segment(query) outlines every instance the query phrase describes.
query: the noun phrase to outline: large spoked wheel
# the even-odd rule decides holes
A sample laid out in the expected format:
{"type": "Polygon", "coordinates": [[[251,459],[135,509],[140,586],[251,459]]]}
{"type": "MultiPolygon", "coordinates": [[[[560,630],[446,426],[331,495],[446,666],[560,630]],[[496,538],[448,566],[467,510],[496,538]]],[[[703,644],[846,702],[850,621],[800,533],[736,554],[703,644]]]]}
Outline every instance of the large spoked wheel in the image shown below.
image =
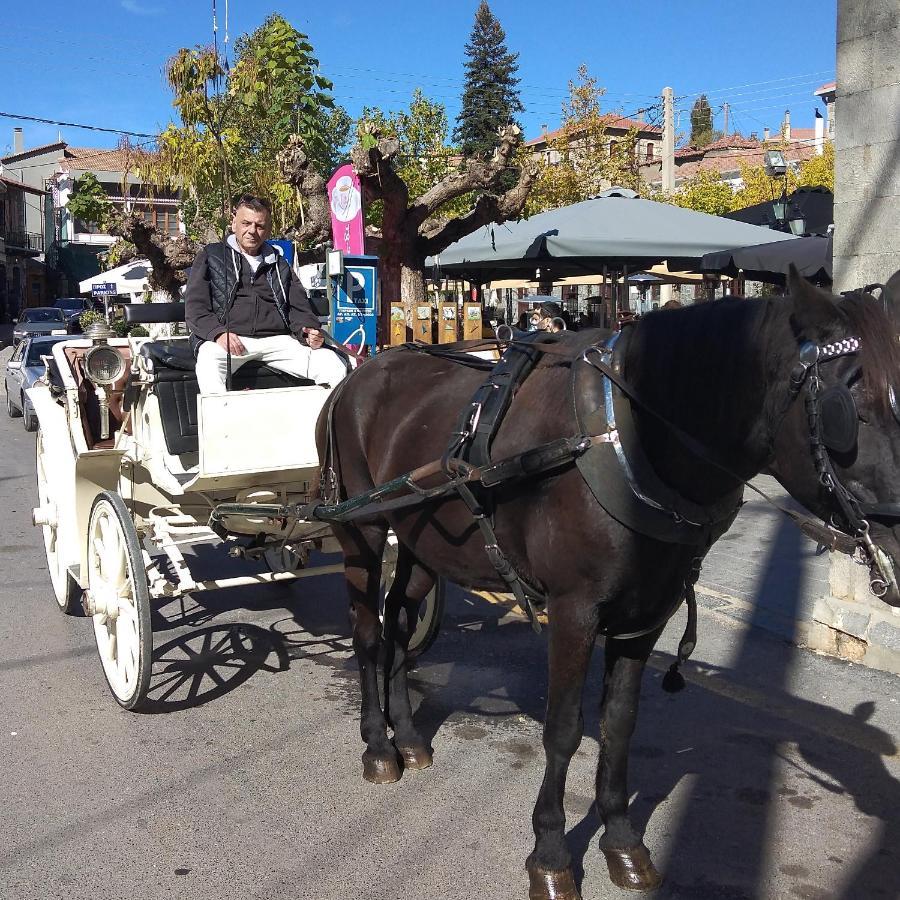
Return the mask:
{"type": "Polygon", "coordinates": [[[121,497],[110,492],[101,492],[93,504],[88,527],[87,610],[92,615],[98,650],[104,673],[112,694],[121,706],[130,710],[136,709],[146,697],[149,686],[152,662],[152,639],[149,590],[139,541],[135,528],[121,497]]]}
{"type": "MultiPolygon", "coordinates": [[[[434,586],[419,605],[418,618],[407,649],[407,659],[413,660],[423,655],[432,645],[439,635],[445,607],[445,581],[438,577],[434,586]]],[[[389,590],[395,575],[397,552],[396,538],[391,532],[384,553],[382,567],[382,603],[389,590]]]]}
{"type": "Polygon", "coordinates": [[[81,610],[82,589],[68,571],[59,543],[58,509],[55,496],[48,479],[49,466],[45,450],[42,431],[38,431],[36,439],[36,467],[39,504],[38,509],[40,517],[35,523],[41,526],[44,543],[48,569],[55,598],[59,609],[67,615],[77,615],[81,610]]]}

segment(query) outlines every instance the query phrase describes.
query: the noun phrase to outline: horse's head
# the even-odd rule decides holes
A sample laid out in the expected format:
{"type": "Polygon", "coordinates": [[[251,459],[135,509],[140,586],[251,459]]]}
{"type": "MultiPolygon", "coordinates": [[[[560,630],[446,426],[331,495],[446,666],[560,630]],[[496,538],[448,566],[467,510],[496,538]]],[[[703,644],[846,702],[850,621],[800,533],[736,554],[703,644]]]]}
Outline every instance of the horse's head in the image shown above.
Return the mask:
{"type": "Polygon", "coordinates": [[[853,538],[871,566],[873,591],[892,605],[900,605],[900,380],[900,347],[893,304],[880,302],[869,294],[857,293],[839,299],[815,287],[792,271],[789,281],[790,326],[794,342],[788,350],[788,364],[779,366],[780,372],[790,371],[787,389],[788,410],[774,435],[774,468],[786,489],[819,517],[853,538]]]}

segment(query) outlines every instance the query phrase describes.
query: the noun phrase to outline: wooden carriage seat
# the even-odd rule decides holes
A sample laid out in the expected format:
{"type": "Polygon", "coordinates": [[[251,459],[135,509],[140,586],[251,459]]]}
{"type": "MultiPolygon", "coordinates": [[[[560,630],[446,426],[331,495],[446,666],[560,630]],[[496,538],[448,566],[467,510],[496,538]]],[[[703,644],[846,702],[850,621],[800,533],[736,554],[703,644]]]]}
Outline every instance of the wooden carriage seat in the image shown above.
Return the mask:
{"type": "MultiPolygon", "coordinates": [[[[195,371],[195,359],[186,340],[159,340],[144,342],[139,352],[152,366],[154,389],[158,399],[164,438],[168,452],[174,456],[198,451],[198,426],[197,399],[199,392],[195,371]]],[[[257,361],[250,361],[233,372],[232,390],[264,389],[314,385],[315,381],[290,375],[257,361]]]]}

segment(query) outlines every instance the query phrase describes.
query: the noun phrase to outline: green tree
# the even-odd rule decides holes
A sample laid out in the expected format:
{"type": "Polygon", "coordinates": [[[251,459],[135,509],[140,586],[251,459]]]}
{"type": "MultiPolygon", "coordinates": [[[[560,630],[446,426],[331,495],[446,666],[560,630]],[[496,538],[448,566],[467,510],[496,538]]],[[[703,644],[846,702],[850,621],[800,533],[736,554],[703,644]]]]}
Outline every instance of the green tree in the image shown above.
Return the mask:
{"type": "Polygon", "coordinates": [[[179,185],[187,195],[183,210],[191,235],[197,239],[222,228],[229,215],[234,196],[246,192],[268,196],[273,202],[273,222],[276,233],[292,226],[302,215],[299,197],[280,178],[276,157],[292,136],[300,136],[315,169],[325,175],[346,151],[350,132],[350,118],[332,102],[331,83],[318,72],[318,63],[307,37],[279,15],[273,14],[256,30],[236,41],[234,66],[227,70],[212,48],[181,49],[169,62],[166,72],[181,123],[169,125],[158,138],[159,153],[147,161],[156,179],[179,185]]]}
{"type": "MultiPolygon", "coordinates": [[[[417,87],[407,110],[387,113],[376,107],[365,107],[357,123],[357,137],[361,142],[371,141],[373,132],[396,138],[400,144],[394,163],[396,172],[405,182],[411,200],[419,197],[456,169],[459,161],[459,152],[448,144],[448,121],[444,105],[430,100],[417,87]]],[[[375,202],[366,208],[367,223],[381,226],[383,210],[381,202],[375,202]]],[[[463,196],[453,200],[445,209],[445,213],[460,212],[470,204],[471,197],[463,196]]]]}
{"type": "Polygon", "coordinates": [[[760,203],[769,202],[780,197],[783,191],[789,194],[798,186],[796,171],[789,165],[785,176],[777,177],[769,176],[762,165],[752,166],[743,163],[740,168],[743,185],[734,195],[731,209],[740,209],[760,203]]]}
{"type": "Polygon", "coordinates": [[[506,45],[506,35],[498,19],[493,15],[486,0],[481,0],[469,40],[465,47],[465,84],[453,138],[465,157],[478,156],[488,158],[500,142],[498,127],[516,123],[516,116],[524,110],[519,94],[518,53],[510,53],[506,45]]]}
{"type": "Polygon", "coordinates": [[[711,107],[705,94],[701,94],[694,103],[690,114],[691,130],[689,142],[691,146],[700,148],[712,143],[715,138],[713,130],[713,119],[711,107]]]}
{"type": "Polygon", "coordinates": [[[685,180],[677,191],[668,194],[654,193],[649,198],[657,201],[670,203],[674,205],[713,215],[722,215],[734,208],[734,193],[729,183],[723,180],[718,172],[711,170],[702,170],[685,180]]]}
{"type": "Polygon", "coordinates": [[[618,120],[616,115],[602,113],[601,100],[605,91],[589,73],[585,65],[578,68],[578,80],[569,82],[569,98],[563,108],[560,134],[547,146],[547,152],[540,163],[538,180],[530,195],[527,210],[531,214],[585,200],[613,185],[639,189],[640,183],[637,150],[637,129],[633,126],[623,135],[611,136],[609,128],[618,120]]]}
{"type": "Polygon", "coordinates": [[[834,167],[835,162],[834,147],[831,142],[827,142],[824,147],[823,154],[813,156],[802,164],[798,176],[798,186],[823,187],[834,193],[834,180],[835,176],[834,167]]]}
{"type": "Polygon", "coordinates": [[[92,172],[86,172],[74,182],[73,189],[67,205],[68,212],[75,218],[87,223],[99,226],[104,225],[112,209],[112,205],[106,192],[92,172]]]}

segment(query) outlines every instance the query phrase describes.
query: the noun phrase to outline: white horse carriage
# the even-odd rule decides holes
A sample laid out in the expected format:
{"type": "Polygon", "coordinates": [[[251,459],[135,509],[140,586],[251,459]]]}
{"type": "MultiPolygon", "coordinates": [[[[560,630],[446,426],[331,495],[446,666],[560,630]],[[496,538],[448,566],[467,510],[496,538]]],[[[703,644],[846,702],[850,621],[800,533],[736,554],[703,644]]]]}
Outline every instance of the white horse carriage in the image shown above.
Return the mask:
{"type": "MultiPolygon", "coordinates": [[[[256,363],[247,363],[234,372],[232,392],[200,397],[188,338],[115,338],[106,325],[94,325],[83,337],[55,344],[45,377],[28,393],[40,422],[36,445],[38,500],[32,519],[42,529],[52,587],[60,610],[72,614],[82,610],[91,617],[105,677],[119,705],[136,710],[148,696],[153,658],[151,602],[212,590],[272,583],[343,571],[343,563],[320,558],[340,550],[327,522],[272,515],[272,507],[299,508],[311,502],[319,478],[314,426],[331,390],[256,363]],[[268,571],[200,581],[192,575],[186,546],[200,542],[216,542],[224,554],[264,562],[268,571]],[[230,513],[210,517],[221,504],[239,504],[240,514],[230,513]],[[254,505],[268,504],[255,516],[254,505]]],[[[410,650],[422,653],[438,633],[443,606],[443,589],[440,583],[423,607],[410,650]]],[[[136,323],[184,321],[183,303],[125,306],[126,321],[136,323]]],[[[390,543],[385,555],[383,582],[389,582],[397,552],[390,543]]]]}

